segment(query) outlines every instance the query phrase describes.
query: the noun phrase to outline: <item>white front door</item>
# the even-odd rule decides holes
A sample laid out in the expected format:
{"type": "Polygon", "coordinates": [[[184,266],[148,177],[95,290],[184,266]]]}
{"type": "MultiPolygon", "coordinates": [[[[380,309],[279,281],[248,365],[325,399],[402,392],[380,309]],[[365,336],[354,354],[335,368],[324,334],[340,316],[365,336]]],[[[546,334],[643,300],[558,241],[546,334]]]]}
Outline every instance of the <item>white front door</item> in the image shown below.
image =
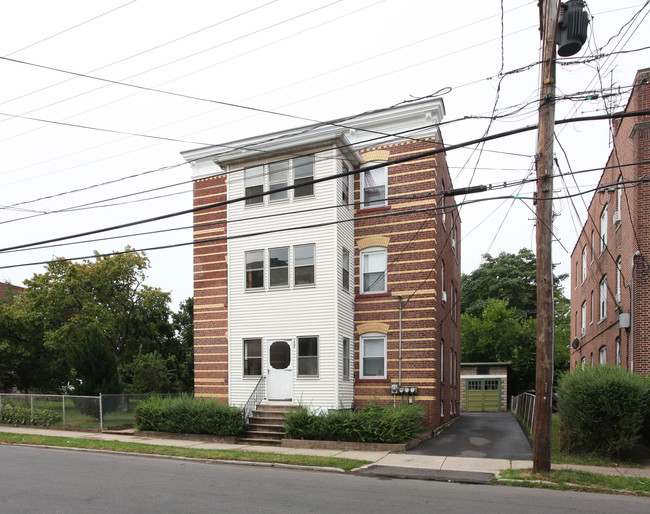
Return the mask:
{"type": "Polygon", "coordinates": [[[268,400],[291,400],[293,387],[292,354],[290,342],[282,340],[274,340],[267,343],[268,352],[267,389],[268,400]]]}

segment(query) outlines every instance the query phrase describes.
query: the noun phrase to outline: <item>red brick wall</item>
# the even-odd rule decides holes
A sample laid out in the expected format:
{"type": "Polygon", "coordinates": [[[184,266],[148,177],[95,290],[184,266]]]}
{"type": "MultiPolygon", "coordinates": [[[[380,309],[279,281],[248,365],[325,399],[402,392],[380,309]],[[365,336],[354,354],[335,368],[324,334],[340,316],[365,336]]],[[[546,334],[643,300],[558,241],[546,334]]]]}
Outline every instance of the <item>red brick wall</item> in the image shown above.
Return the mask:
{"type": "MultiPolygon", "coordinates": [[[[227,403],[228,399],[227,291],[227,243],[224,238],[227,233],[226,218],[227,214],[226,207],[218,207],[195,212],[194,217],[194,359],[195,364],[194,377],[194,391],[196,396],[213,396],[227,403]],[[204,240],[208,240],[217,240],[200,244],[204,240]]],[[[225,175],[194,181],[194,208],[225,201],[227,197],[225,175]]]]}
{"type": "MultiPolygon", "coordinates": [[[[650,253],[650,186],[645,183],[627,185],[623,190],[620,209],[622,221],[614,224],[611,217],[617,209],[617,181],[621,174],[626,182],[650,177],[650,167],[646,164],[626,165],[650,160],[649,135],[650,116],[625,118],[614,124],[615,144],[599,182],[602,192],[596,192],[589,208],[587,222],[572,254],[571,276],[571,338],[579,337],[579,348],[571,351],[571,368],[575,369],[584,356],[588,365],[593,357],[594,364],[598,362],[600,348],[605,345],[608,364],[616,364],[616,339],[621,338],[621,366],[630,369],[634,357],[634,370],[647,375],[650,371],[650,270],[646,261],[650,253]],[[597,311],[591,324],[591,291],[594,291],[594,307],[598,312],[600,280],[606,275],[608,286],[607,317],[601,321],[597,311]],[[608,207],[607,250],[601,253],[599,247],[600,216],[605,203],[608,207]],[[618,312],[630,313],[634,304],[634,328],[619,330],[618,312]],[[621,296],[619,306],[615,303],[616,283],[616,260],[621,257],[621,296]],[[580,333],[581,304],[587,302],[586,334],[583,338],[580,333]],[[586,244],[588,249],[586,281],[582,282],[582,249],[586,244]],[[634,279],[634,303],[632,297],[633,262],[637,262],[634,279]],[[595,233],[592,262],[591,230],[595,233]],[[638,249],[640,257],[633,257],[638,249]],[[634,341],[634,355],[631,347],[634,341]]],[[[650,77],[650,69],[638,73],[635,83],[637,87],[628,102],[627,111],[650,110],[650,87],[647,82],[650,77]]]]}
{"type": "MultiPolygon", "coordinates": [[[[397,384],[399,375],[399,296],[402,296],[402,385],[419,387],[415,401],[426,406],[428,426],[435,427],[450,418],[450,402],[454,402],[456,413],[459,400],[460,337],[459,324],[460,301],[458,296],[455,317],[451,313],[451,282],[460,296],[460,225],[453,201],[447,199],[446,226],[442,227],[442,212],[435,210],[441,199],[433,194],[451,185],[444,154],[388,167],[388,184],[389,206],[380,208],[356,210],[355,229],[356,250],[355,255],[356,292],[355,311],[355,405],[362,406],[372,402],[392,406],[391,384],[397,384]],[[368,237],[377,235],[389,237],[388,256],[387,293],[378,295],[359,295],[359,242],[368,237]],[[359,326],[372,321],[388,324],[387,343],[387,380],[359,380],[359,326]],[[447,303],[441,302],[440,266],[444,258],[445,264],[447,303]],[[440,383],[440,338],[445,340],[444,383],[440,383]],[[451,250],[451,234],[452,218],[457,221],[457,254],[451,250]],[[450,383],[452,352],[456,353],[455,384],[450,383]],[[444,403],[444,417],[441,417],[440,405],[441,399],[444,403]],[[400,214],[379,218],[370,217],[382,214],[400,214]]],[[[432,139],[371,148],[361,152],[389,151],[388,161],[430,150],[437,145],[432,139]]],[[[355,182],[355,200],[360,202],[360,181],[358,177],[355,182]]]]}

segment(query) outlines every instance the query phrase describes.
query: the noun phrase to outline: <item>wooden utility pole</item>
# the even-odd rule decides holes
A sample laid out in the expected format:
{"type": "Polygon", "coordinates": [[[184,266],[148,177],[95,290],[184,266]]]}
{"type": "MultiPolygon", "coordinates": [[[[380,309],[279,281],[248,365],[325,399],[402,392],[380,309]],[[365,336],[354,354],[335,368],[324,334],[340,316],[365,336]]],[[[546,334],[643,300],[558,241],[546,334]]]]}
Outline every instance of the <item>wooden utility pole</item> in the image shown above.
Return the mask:
{"type": "Polygon", "coordinates": [[[554,325],[553,313],[554,307],[552,257],[552,236],[553,210],[552,206],[553,186],[553,150],[555,111],[555,55],[558,0],[540,0],[540,18],[543,46],[542,57],[541,89],[539,111],[538,147],[536,159],[537,187],[536,255],[537,259],[537,351],[534,428],[533,472],[550,472],[551,421],[553,389],[554,325]]]}

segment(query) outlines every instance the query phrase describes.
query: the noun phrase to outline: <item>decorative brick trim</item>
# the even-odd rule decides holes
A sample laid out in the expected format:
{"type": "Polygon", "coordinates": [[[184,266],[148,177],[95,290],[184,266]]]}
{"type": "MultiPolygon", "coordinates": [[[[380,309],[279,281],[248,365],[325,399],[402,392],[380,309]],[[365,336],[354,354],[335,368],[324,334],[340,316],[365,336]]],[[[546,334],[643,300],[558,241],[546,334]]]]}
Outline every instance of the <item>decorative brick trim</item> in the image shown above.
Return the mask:
{"type": "Polygon", "coordinates": [[[362,156],[364,163],[372,162],[377,161],[388,161],[390,154],[390,150],[374,150],[369,152],[362,154],[362,156]]]}
{"type": "Polygon", "coordinates": [[[375,235],[360,239],[357,244],[360,251],[372,247],[382,247],[387,248],[390,241],[390,237],[384,236],[375,235]]]}
{"type": "Polygon", "coordinates": [[[377,322],[369,322],[365,323],[359,324],[357,328],[360,336],[366,333],[376,332],[377,333],[387,334],[389,330],[389,324],[385,323],[377,322]]]}

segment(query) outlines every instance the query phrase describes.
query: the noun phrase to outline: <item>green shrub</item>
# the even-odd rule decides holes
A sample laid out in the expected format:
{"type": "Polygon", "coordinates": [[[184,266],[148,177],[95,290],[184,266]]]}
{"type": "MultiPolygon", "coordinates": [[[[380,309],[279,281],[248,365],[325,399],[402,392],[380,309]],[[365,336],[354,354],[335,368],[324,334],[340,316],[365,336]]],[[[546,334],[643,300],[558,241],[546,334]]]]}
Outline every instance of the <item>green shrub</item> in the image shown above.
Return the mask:
{"type": "Polygon", "coordinates": [[[565,373],[558,382],[558,409],[560,420],[560,444],[562,450],[575,453],[591,453],[615,458],[623,451],[633,446],[638,439],[647,405],[646,385],[642,377],[613,366],[590,366],[572,373],[565,373]]]}
{"type": "Polygon", "coordinates": [[[307,407],[300,407],[295,411],[286,414],[285,423],[287,437],[295,439],[346,441],[357,442],[402,443],[419,436],[423,429],[425,410],[421,405],[416,404],[394,407],[383,407],[372,405],[353,412],[345,410],[332,411],[327,414],[309,414],[307,407]]]}
{"type": "Polygon", "coordinates": [[[163,398],[155,396],[141,402],[135,409],[136,425],[138,429],[174,433],[207,434],[221,436],[239,436],[243,434],[244,428],[243,414],[241,409],[206,399],[196,399],[186,396],[171,398],[163,398]]]}
{"type": "Polygon", "coordinates": [[[645,409],[643,425],[642,424],[641,434],[646,443],[650,444],[650,377],[646,377],[645,380],[645,396],[644,405],[645,409]]]}
{"type": "Polygon", "coordinates": [[[62,415],[55,411],[47,409],[34,409],[32,418],[31,408],[25,407],[13,407],[10,405],[3,405],[0,419],[3,424],[25,425],[42,426],[50,426],[62,420],[62,415]]]}

